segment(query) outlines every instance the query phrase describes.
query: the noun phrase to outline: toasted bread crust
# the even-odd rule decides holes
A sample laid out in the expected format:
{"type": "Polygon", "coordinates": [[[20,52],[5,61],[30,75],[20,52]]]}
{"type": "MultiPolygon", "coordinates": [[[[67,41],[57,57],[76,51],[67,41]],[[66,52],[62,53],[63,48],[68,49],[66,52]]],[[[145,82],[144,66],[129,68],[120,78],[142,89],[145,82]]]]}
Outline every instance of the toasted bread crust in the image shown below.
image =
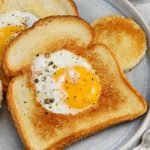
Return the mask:
{"type": "Polygon", "coordinates": [[[1,107],[1,103],[3,99],[3,90],[1,80],[0,83],[0,109],[1,107]]]}
{"type": "MultiPolygon", "coordinates": [[[[115,62],[118,69],[119,73],[121,77],[125,83],[138,97],[140,101],[143,105],[145,110],[143,111],[146,112],[147,108],[147,103],[143,97],[130,83],[127,79],[122,70],[115,56],[107,46],[101,43],[98,43],[107,49],[108,51],[109,49],[109,52],[113,58],[115,62]]],[[[96,43],[95,46],[97,45],[96,43]]]]}
{"type": "MultiPolygon", "coordinates": [[[[105,46],[100,44],[101,45],[95,45],[91,46],[89,51],[87,51],[87,55],[89,58],[90,56],[91,62],[93,58],[91,57],[94,52],[91,50],[96,49],[99,47],[99,46],[104,48],[111,56],[115,62],[117,70],[121,79],[130,91],[136,95],[137,99],[142,106],[142,109],[140,110],[135,110],[134,113],[126,115],[122,115],[113,119],[110,119],[107,121],[91,127],[89,127],[86,129],[79,132],[77,132],[73,133],[66,137],[54,143],[49,145],[46,149],[49,150],[56,150],[61,149],[77,141],[82,138],[84,138],[95,133],[113,125],[126,121],[132,120],[136,118],[146,112],[147,108],[147,105],[144,99],[130,84],[123,74],[114,56],[105,46]]],[[[10,83],[8,90],[7,100],[10,112],[20,135],[27,149],[34,149],[32,146],[31,141],[29,141],[28,136],[25,130],[24,129],[24,125],[21,120],[23,119],[20,116],[16,105],[15,102],[13,94],[13,87],[16,80],[23,75],[18,75],[20,76],[15,77],[10,83]]],[[[92,111],[93,115],[99,111],[100,111],[100,108],[97,108],[96,111],[92,111]]],[[[45,110],[42,109],[44,108],[39,107],[38,106],[39,113],[45,110]]],[[[88,117],[88,112],[84,115],[87,117],[88,117]]],[[[81,116],[76,118],[78,119],[83,116],[78,115],[81,116]]],[[[115,110],[115,103],[117,102],[114,102],[114,108],[115,110]]],[[[120,104],[119,104],[118,104],[117,108],[120,104]]],[[[58,116],[56,115],[56,117],[60,117],[58,116]]],[[[40,134],[42,134],[41,131],[40,134]]],[[[104,102],[107,103],[109,102],[104,102]]],[[[105,109],[108,107],[104,108],[105,109]]]]}
{"type": "Polygon", "coordinates": [[[6,92],[10,81],[12,79],[7,76],[5,74],[2,68],[0,68],[0,79],[2,83],[3,91],[6,92]]]}
{"type": "MultiPolygon", "coordinates": [[[[22,118],[19,117],[19,114],[16,108],[15,104],[13,100],[13,94],[12,89],[13,88],[8,88],[7,95],[6,99],[7,97],[8,110],[10,111],[11,115],[12,118],[15,123],[15,126],[22,140],[22,141],[26,147],[27,149],[31,149],[30,144],[31,144],[28,138],[27,137],[26,133],[24,132],[23,125],[20,120],[20,122],[18,121],[22,118]]],[[[9,84],[9,87],[12,87],[13,82],[14,82],[17,77],[15,78],[13,78],[9,84]]]]}
{"type": "Polygon", "coordinates": [[[70,6],[71,5],[74,12],[75,16],[79,16],[79,13],[76,5],[74,1],[72,0],[67,0],[70,2],[70,6]]]}
{"type": "Polygon", "coordinates": [[[129,18],[125,18],[121,16],[108,16],[98,19],[92,23],[92,25],[96,35],[95,37],[95,41],[103,43],[109,47],[116,57],[122,69],[122,70],[126,72],[130,70],[140,62],[144,55],[146,51],[147,46],[146,45],[146,36],[144,32],[138,24],[131,19],[129,18]]]}
{"type": "MultiPolygon", "coordinates": [[[[41,18],[51,15],[49,11],[49,13],[45,11],[46,12],[41,13],[39,9],[39,13],[37,8],[32,10],[32,5],[35,1],[37,6],[37,7],[41,8],[45,7],[47,8],[49,7],[45,5],[46,1],[43,1],[43,4],[41,0],[37,2],[36,0],[25,1],[27,0],[1,0],[0,3],[0,15],[4,13],[9,13],[7,12],[16,10],[21,11],[26,11],[34,14],[41,18]]],[[[59,7],[62,9],[66,9],[66,15],[71,15],[78,16],[78,10],[74,1],[72,0],[61,0],[60,2],[64,3],[64,7],[62,8],[61,8],[62,6],[59,7]]],[[[0,67],[0,70],[2,73],[0,73],[0,79],[2,80],[3,90],[6,91],[10,79],[3,73],[3,70],[2,71],[0,67]]],[[[55,12],[57,16],[58,15],[61,15],[61,12],[57,11],[59,12],[55,12]]],[[[47,4],[52,4],[54,3],[49,1],[51,0],[47,1],[47,4]]],[[[59,4],[59,1],[55,1],[58,2],[59,4]]],[[[64,13],[63,15],[65,15],[64,13]]],[[[44,12],[44,9],[43,10],[44,12]]]]}
{"type": "Polygon", "coordinates": [[[7,13],[7,12],[16,10],[21,11],[25,11],[30,12],[40,17],[41,18],[43,18],[47,16],[54,15],[73,15],[78,16],[78,10],[74,1],[72,0],[39,0],[40,1],[32,0],[28,1],[24,0],[1,0],[0,3],[0,13],[7,13]],[[56,8],[61,10],[58,10],[53,8],[58,7],[56,8]],[[54,7],[50,6],[50,5],[54,5],[54,7]],[[36,4],[36,6],[34,5],[32,4],[36,4]],[[42,9],[42,13],[41,11],[40,9],[42,9]],[[62,11],[64,8],[64,12],[62,11]],[[57,4],[61,3],[60,4],[60,5],[57,4]],[[63,6],[61,5],[62,3],[63,5],[63,6]],[[51,10],[52,8],[54,9],[52,10],[51,10]]]}
{"type": "Polygon", "coordinates": [[[88,137],[110,127],[113,125],[113,126],[124,122],[127,121],[129,121],[134,120],[132,118],[135,118],[136,114],[135,115],[131,115],[131,120],[130,120],[128,115],[116,118],[117,119],[113,119],[106,122],[104,124],[98,125],[87,130],[83,130],[82,132],[78,132],[75,134],[73,134],[69,136],[54,144],[48,147],[46,150],[58,150],[63,149],[69,146],[74,143],[79,141],[80,140],[88,137]]]}
{"type": "MultiPolygon", "coordinates": [[[[89,32],[89,36],[90,38],[89,42],[84,44],[81,43],[81,46],[85,45],[85,47],[87,47],[91,45],[93,41],[94,37],[94,32],[92,28],[87,22],[83,20],[78,17],[74,16],[50,16],[52,17],[47,17],[43,19],[41,19],[35,23],[32,27],[25,30],[20,34],[10,43],[6,49],[6,50],[3,57],[2,64],[3,69],[5,73],[8,77],[12,77],[21,73],[29,66],[27,65],[21,66],[20,69],[12,68],[11,69],[11,64],[9,62],[8,56],[10,52],[12,47],[21,40],[32,31],[37,30],[37,28],[43,25],[45,25],[52,22],[58,21],[58,23],[65,22],[72,22],[80,24],[89,32]]],[[[70,46],[74,47],[77,46],[77,42],[79,42],[77,39],[76,42],[73,38],[73,41],[70,37],[70,41],[73,43],[64,43],[64,46],[68,44],[69,44],[69,48],[70,46]]],[[[59,45],[59,43],[55,44],[58,45],[59,45]]],[[[37,53],[39,53],[38,51],[37,53]]],[[[65,37],[64,38],[65,40],[65,37]]],[[[84,50],[84,47],[83,48],[84,50]]]]}

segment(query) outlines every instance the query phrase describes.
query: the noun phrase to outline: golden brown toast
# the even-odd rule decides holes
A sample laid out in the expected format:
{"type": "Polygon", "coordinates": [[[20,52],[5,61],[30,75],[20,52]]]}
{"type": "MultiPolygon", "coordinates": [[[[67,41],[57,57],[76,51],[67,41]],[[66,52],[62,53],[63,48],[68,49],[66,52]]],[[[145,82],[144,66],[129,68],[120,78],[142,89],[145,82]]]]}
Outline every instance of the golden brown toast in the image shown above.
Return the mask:
{"type": "Polygon", "coordinates": [[[39,16],[37,17],[42,18],[53,15],[73,15],[78,16],[78,11],[76,6],[73,0],[3,0],[1,1],[0,2],[0,14],[3,13],[5,13],[16,10],[21,11],[25,11],[33,14],[34,15],[39,16]]]}
{"type": "Polygon", "coordinates": [[[138,64],[143,57],[146,51],[146,37],[144,32],[138,24],[131,19],[118,16],[106,16],[108,17],[103,17],[93,22],[92,25],[96,35],[95,41],[103,43],[109,47],[116,57],[122,69],[122,70],[127,71],[131,69],[138,64]]]}
{"type": "Polygon", "coordinates": [[[16,75],[21,72],[28,67],[31,63],[36,54],[48,49],[49,47],[53,47],[53,49],[59,49],[59,47],[67,46],[74,47],[83,47],[83,49],[92,43],[93,38],[94,34],[92,29],[90,25],[88,25],[83,19],[82,21],[79,17],[58,16],[60,17],[49,17],[45,19],[41,20],[34,24],[34,26],[21,34],[11,43],[10,44],[8,48],[7,48],[3,58],[3,68],[6,75],[11,77],[16,75]],[[33,40],[33,36],[35,36],[37,40],[33,40]],[[27,46],[26,43],[30,43],[27,46]],[[36,46],[36,50],[35,48],[34,46],[36,46]],[[78,33],[77,31],[78,28],[78,33]]]}
{"type": "Polygon", "coordinates": [[[92,45],[93,35],[93,30],[86,22],[76,17],[50,17],[36,23],[33,28],[26,31],[21,35],[9,47],[5,56],[7,59],[7,63],[3,61],[6,73],[12,76],[20,74],[12,79],[9,85],[7,97],[8,106],[18,131],[24,144],[27,149],[40,149],[38,150],[46,149],[57,150],[65,147],[75,142],[80,139],[100,131],[103,129],[122,122],[132,120],[145,113],[147,109],[147,105],[143,97],[132,87],[123,74],[113,54],[109,51],[107,47],[101,44],[92,45]],[[33,58],[38,54],[43,53],[52,53],[60,49],[65,49],[79,55],[87,60],[92,66],[97,73],[97,75],[100,80],[102,88],[101,94],[99,99],[97,105],[81,112],[75,115],[64,115],[48,112],[36,99],[36,94],[34,88],[31,83],[31,78],[30,73],[28,70],[32,63],[33,58]],[[20,49],[27,54],[27,58],[23,59],[23,55],[19,51],[20,49]],[[10,59],[14,58],[17,63],[13,63],[10,59]],[[24,63],[20,63],[22,59],[24,63]],[[28,44],[30,48],[29,50],[28,44]]]}
{"type": "MultiPolygon", "coordinates": [[[[38,17],[38,18],[42,18],[53,15],[71,15],[78,16],[78,11],[76,6],[73,0],[2,0],[4,1],[0,1],[0,16],[4,15],[2,14],[6,14],[9,12],[18,10],[16,11],[19,11],[24,12],[24,11],[32,14],[38,17]]],[[[0,78],[2,81],[2,83],[5,91],[7,89],[8,85],[10,79],[2,72],[4,71],[0,69],[0,78]]],[[[2,53],[3,52],[0,52],[0,56],[2,53]]],[[[0,62],[1,60],[1,55],[0,57],[0,62]]]]}
{"type": "Polygon", "coordinates": [[[1,108],[1,103],[3,99],[3,93],[2,84],[0,80],[0,106],[1,108]]]}

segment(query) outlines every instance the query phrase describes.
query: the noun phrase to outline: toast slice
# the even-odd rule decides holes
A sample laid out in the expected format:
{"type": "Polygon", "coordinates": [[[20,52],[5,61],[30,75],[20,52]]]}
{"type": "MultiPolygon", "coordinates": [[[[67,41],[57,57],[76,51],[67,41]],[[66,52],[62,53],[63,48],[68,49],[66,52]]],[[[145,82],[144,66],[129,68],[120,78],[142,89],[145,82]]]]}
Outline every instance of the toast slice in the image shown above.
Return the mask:
{"type": "Polygon", "coordinates": [[[25,11],[33,14],[34,15],[39,16],[37,17],[42,18],[53,15],[73,15],[78,16],[78,11],[76,6],[73,0],[37,0],[39,1],[35,0],[3,0],[1,1],[0,2],[0,14],[6,13],[12,11],[17,11],[15,10],[21,11],[25,11]]]}
{"type": "MultiPolygon", "coordinates": [[[[99,104],[95,108],[84,111],[76,115],[62,115],[54,114],[45,110],[35,99],[35,92],[29,82],[30,78],[29,77],[28,72],[24,72],[24,73],[15,77],[10,83],[8,90],[7,98],[8,106],[15,124],[23,142],[27,149],[31,149],[42,150],[46,149],[57,150],[65,147],[75,142],[80,139],[88,136],[116,124],[126,121],[132,120],[136,118],[145,113],[147,109],[147,105],[143,97],[132,87],[123,74],[113,54],[103,45],[94,45],[85,51],[82,51],[81,55],[88,60],[96,71],[98,76],[100,79],[102,88],[101,95],[99,100],[99,104]]],[[[36,45],[34,45],[34,46],[36,50],[36,45]]]]}
{"type": "Polygon", "coordinates": [[[92,42],[93,41],[94,33],[91,26],[88,24],[83,20],[78,17],[72,16],[58,16],[54,17],[49,17],[40,20],[33,25],[33,27],[27,30],[18,36],[14,41],[10,43],[9,47],[6,50],[3,59],[3,63],[2,63],[4,71],[6,75],[11,77],[16,75],[20,73],[25,69],[29,67],[31,63],[33,58],[39,53],[40,53],[44,52],[50,48],[56,50],[54,49],[59,49],[64,47],[69,47],[74,48],[78,47],[84,49],[89,46],[92,42]]]}
{"type": "Polygon", "coordinates": [[[2,84],[0,80],[0,109],[1,107],[1,103],[3,99],[3,93],[2,84]]]}
{"type": "MultiPolygon", "coordinates": [[[[0,16],[3,16],[3,14],[6,14],[12,11],[16,11],[27,12],[32,14],[39,18],[42,18],[53,15],[69,15],[78,16],[78,11],[76,6],[73,0],[2,0],[4,1],[0,1],[0,16]]],[[[2,69],[0,67],[0,79],[2,79],[2,83],[4,88],[2,89],[6,90],[8,86],[9,80],[9,78],[4,74],[2,69]]],[[[0,61],[1,63],[1,58],[3,53],[1,49],[0,51],[0,61]]],[[[10,40],[7,42],[9,45],[10,40]]],[[[4,46],[7,47],[7,45],[4,46]]]]}
{"type": "Polygon", "coordinates": [[[122,17],[123,16],[108,16],[98,19],[92,23],[92,25],[96,35],[95,41],[103,43],[109,47],[116,57],[122,69],[122,70],[127,71],[131,69],[138,64],[143,57],[146,51],[146,36],[144,32],[138,24],[131,19],[122,17]]]}
{"type": "Polygon", "coordinates": [[[4,92],[6,92],[10,81],[11,79],[11,78],[7,76],[4,72],[2,68],[2,65],[0,68],[0,80],[3,88],[2,88],[4,92]]]}

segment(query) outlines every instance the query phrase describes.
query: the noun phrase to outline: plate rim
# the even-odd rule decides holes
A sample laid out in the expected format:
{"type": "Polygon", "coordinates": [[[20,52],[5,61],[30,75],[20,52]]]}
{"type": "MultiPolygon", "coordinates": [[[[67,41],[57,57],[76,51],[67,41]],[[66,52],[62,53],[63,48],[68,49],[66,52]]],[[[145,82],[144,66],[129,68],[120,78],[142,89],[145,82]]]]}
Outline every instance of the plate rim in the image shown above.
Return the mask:
{"type": "MultiPolygon", "coordinates": [[[[132,4],[132,3],[127,0],[107,0],[115,6],[119,8],[123,7],[124,6],[125,6],[131,11],[128,13],[132,12],[133,16],[137,18],[133,20],[136,20],[141,27],[142,27],[145,32],[147,36],[147,44],[149,49],[150,45],[150,29],[148,25],[141,14],[140,13],[132,4]]],[[[137,140],[141,138],[142,135],[147,128],[147,126],[150,121],[150,109],[148,109],[148,110],[143,120],[143,121],[135,134],[119,149],[122,150],[126,150],[132,147],[137,140]]],[[[147,50],[149,53],[148,49],[147,50]]]]}

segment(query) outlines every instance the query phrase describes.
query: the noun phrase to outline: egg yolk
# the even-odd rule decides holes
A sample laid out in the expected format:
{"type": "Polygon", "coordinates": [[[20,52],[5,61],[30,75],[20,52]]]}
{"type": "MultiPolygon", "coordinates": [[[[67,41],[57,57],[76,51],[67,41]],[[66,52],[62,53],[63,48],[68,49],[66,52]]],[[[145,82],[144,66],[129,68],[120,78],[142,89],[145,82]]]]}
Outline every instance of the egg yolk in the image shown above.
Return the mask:
{"type": "Polygon", "coordinates": [[[56,81],[57,82],[58,82],[60,78],[64,76],[65,77],[63,83],[62,81],[61,87],[64,89],[67,94],[65,101],[69,107],[77,109],[80,109],[85,108],[91,105],[95,105],[97,102],[99,98],[101,92],[101,88],[99,80],[97,76],[92,72],[86,68],[81,66],[76,66],[71,69],[65,68],[60,69],[55,73],[54,78],[56,81]],[[70,75],[70,73],[74,74],[75,75],[70,75]]]}
{"type": "Polygon", "coordinates": [[[2,58],[4,49],[7,47],[10,42],[15,36],[26,28],[25,26],[7,26],[0,29],[0,61],[2,58]]]}

